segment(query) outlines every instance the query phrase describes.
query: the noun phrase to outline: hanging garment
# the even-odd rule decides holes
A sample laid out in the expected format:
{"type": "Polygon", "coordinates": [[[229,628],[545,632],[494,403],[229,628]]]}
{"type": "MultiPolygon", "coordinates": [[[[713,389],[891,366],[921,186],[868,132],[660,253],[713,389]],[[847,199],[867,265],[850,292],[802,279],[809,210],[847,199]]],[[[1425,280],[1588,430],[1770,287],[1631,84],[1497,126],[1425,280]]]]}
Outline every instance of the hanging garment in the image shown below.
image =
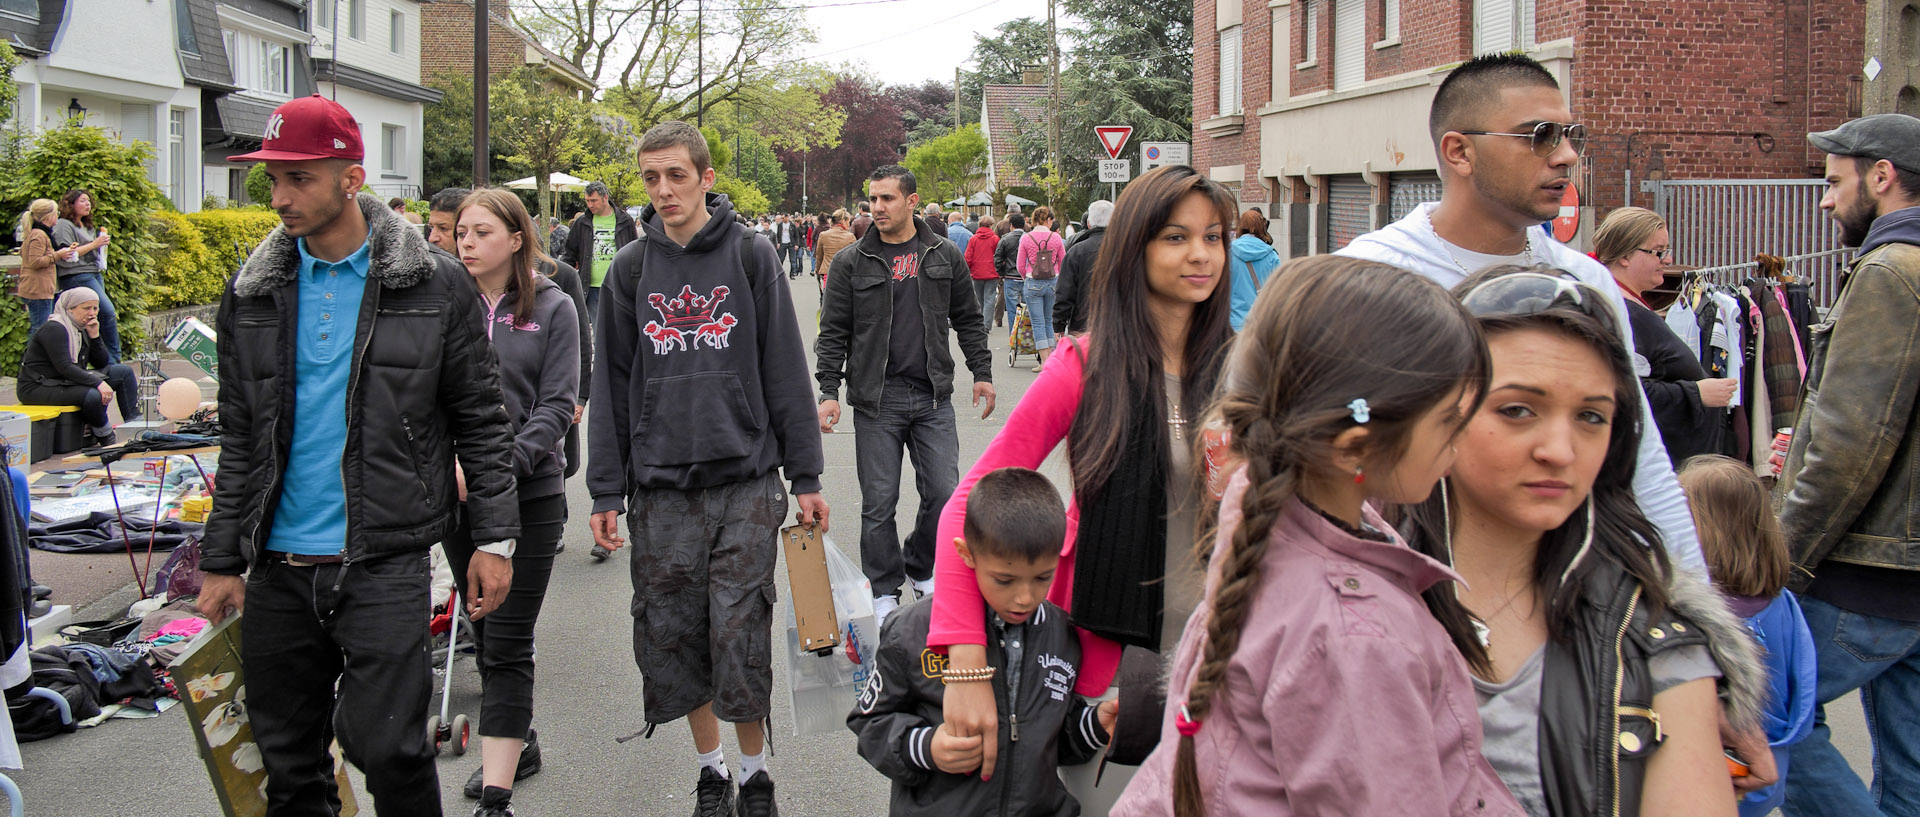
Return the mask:
{"type": "Polygon", "coordinates": [[[1665,318],[1668,327],[1672,332],[1692,353],[1695,359],[1699,360],[1701,356],[1700,327],[1698,316],[1684,294],[1671,305],[1665,318]]]}
{"type": "Polygon", "coordinates": [[[1774,475],[1769,461],[1773,429],[1767,367],[1764,363],[1768,341],[1759,304],[1751,300],[1743,292],[1740,299],[1746,309],[1749,344],[1747,351],[1749,432],[1747,458],[1756,474],[1764,477],[1774,475]]]}
{"type": "Polygon", "coordinates": [[[1759,310],[1760,317],[1759,332],[1765,336],[1764,355],[1760,357],[1761,365],[1765,367],[1766,391],[1773,423],[1777,426],[1791,426],[1798,410],[1801,379],[1804,366],[1798,356],[1797,341],[1783,307],[1771,287],[1757,281],[1748,281],[1747,292],[1759,310]]]}
{"type": "Polygon", "coordinates": [[[1779,305],[1791,331],[1788,333],[1793,345],[1800,382],[1804,382],[1808,369],[1806,350],[1808,346],[1802,336],[1803,325],[1798,322],[1794,315],[1784,286],[1772,287],[1774,298],[1779,305]]]}
{"type": "Polygon", "coordinates": [[[1793,323],[1802,350],[1811,349],[1810,327],[1816,322],[1809,286],[1804,283],[1794,282],[1786,284],[1783,288],[1787,299],[1787,310],[1793,323]]]}
{"type": "MultiPolygon", "coordinates": [[[[1740,302],[1733,293],[1721,288],[1717,288],[1710,293],[1718,313],[1715,327],[1709,341],[1710,345],[1724,353],[1725,357],[1716,376],[1745,381],[1743,375],[1746,367],[1744,357],[1745,349],[1741,341],[1742,316],[1746,313],[1740,302]]],[[[1744,405],[1747,397],[1738,391],[1729,404],[1730,408],[1744,405]]]]}

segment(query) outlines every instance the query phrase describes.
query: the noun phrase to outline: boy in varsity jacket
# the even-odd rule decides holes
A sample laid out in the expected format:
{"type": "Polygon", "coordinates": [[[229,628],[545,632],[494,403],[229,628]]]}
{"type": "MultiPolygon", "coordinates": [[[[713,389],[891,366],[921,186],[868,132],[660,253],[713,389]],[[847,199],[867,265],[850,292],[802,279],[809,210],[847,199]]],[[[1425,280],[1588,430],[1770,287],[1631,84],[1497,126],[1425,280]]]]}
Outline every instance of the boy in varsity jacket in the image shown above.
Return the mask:
{"type": "Polygon", "coordinates": [[[893,782],[890,813],[893,817],[999,815],[1074,817],[1081,809],[1057,776],[1058,766],[1089,762],[1107,745],[1116,710],[1111,700],[1094,707],[1072,692],[1081,656],[1078,637],[1065,612],[1043,600],[1058,563],[1064,536],[1064,509],[1054,488],[1040,473],[1010,467],[987,474],[974,486],[962,538],[951,543],[976,572],[989,608],[988,672],[948,672],[945,656],[926,647],[931,605],[926,599],[896,612],[884,625],[874,669],[847,720],[858,739],[858,753],[893,782]],[[977,776],[983,752],[980,737],[952,737],[941,722],[945,685],[958,683],[990,683],[1000,707],[998,770],[990,781],[977,776]]]}

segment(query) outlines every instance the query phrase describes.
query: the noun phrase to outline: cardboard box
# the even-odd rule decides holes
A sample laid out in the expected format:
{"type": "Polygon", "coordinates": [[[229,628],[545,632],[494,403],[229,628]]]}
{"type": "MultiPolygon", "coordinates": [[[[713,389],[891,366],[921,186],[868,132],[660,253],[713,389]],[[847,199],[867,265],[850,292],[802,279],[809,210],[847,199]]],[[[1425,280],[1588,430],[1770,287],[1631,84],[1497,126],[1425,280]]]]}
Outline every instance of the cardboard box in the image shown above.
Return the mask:
{"type": "Polygon", "coordinates": [[[195,318],[188,318],[167,334],[164,345],[217,379],[217,336],[213,329],[195,318]]]}
{"type": "Polygon", "coordinates": [[[809,652],[824,653],[832,651],[840,642],[840,631],[835,611],[833,590],[828,571],[825,550],[828,546],[818,526],[795,525],[783,529],[781,537],[784,547],[790,583],[790,596],[801,648],[809,652]]]}

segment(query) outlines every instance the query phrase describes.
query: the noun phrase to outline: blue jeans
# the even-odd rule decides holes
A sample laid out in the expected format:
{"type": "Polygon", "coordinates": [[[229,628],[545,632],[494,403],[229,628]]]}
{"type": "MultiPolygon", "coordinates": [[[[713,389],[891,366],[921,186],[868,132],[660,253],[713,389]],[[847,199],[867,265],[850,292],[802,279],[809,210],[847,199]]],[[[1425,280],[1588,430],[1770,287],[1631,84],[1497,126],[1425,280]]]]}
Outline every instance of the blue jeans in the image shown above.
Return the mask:
{"type": "Polygon", "coordinates": [[[1005,323],[1011,333],[1017,312],[1017,307],[1023,300],[1023,281],[1019,278],[1003,278],[1001,280],[1003,287],[1003,296],[1005,312],[1005,323]]]}
{"type": "Polygon", "coordinates": [[[976,300],[981,307],[985,327],[989,332],[993,328],[994,318],[999,309],[1000,303],[995,291],[995,285],[999,283],[999,279],[973,279],[972,282],[976,300]]]}
{"type": "Polygon", "coordinates": [[[1052,348],[1055,344],[1052,322],[1056,279],[1026,279],[1023,286],[1024,296],[1033,330],[1035,348],[1043,350],[1052,348]]]}
{"type": "Polygon", "coordinates": [[[98,318],[101,329],[101,338],[106,342],[111,362],[118,362],[121,358],[122,350],[121,339],[117,326],[117,317],[115,309],[106,290],[104,282],[99,273],[76,273],[59,279],[60,292],[83,287],[91,289],[98,295],[100,308],[98,318]]]}
{"type": "Polygon", "coordinates": [[[41,326],[45,324],[51,315],[55,299],[49,298],[45,299],[23,299],[26,311],[30,319],[29,338],[36,334],[41,326]]]}
{"type": "Polygon", "coordinates": [[[886,381],[879,407],[854,409],[857,476],[862,498],[861,556],[863,569],[876,596],[897,595],[905,579],[919,581],[933,577],[938,518],[958,483],[958,439],[954,409],[950,398],[936,398],[927,384],[891,378],[886,381]],[[919,499],[914,529],[902,545],[895,520],[899,500],[903,449],[911,456],[919,499]]]}
{"type": "Polygon", "coordinates": [[[1791,749],[1785,814],[1791,817],[1859,817],[1863,815],[1920,815],[1920,701],[1920,625],[1848,612],[1819,599],[1802,596],[1800,601],[1819,659],[1817,696],[1821,706],[1809,737],[1791,749]],[[1824,705],[1856,689],[1860,690],[1862,707],[1873,748],[1873,783],[1869,791],[1831,742],[1831,732],[1825,720],[1824,705]]]}
{"type": "Polygon", "coordinates": [[[599,298],[601,287],[597,286],[591,286],[586,288],[585,296],[585,303],[587,307],[590,324],[597,325],[599,298]]]}

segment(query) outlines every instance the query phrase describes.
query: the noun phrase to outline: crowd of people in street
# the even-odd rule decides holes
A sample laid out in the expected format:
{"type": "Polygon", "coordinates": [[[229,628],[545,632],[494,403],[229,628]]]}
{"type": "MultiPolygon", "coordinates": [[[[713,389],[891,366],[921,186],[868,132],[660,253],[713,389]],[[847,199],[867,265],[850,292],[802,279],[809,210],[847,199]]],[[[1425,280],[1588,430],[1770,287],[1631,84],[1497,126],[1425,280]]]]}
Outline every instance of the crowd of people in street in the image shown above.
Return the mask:
{"type": "MultiPolygon", "coordinates": [[[[972,218],[921,202],[915,174],[896,164],[873,169],[858,209],[747,219],[718,193],[705,138],[690,124],[666,121],[644,133],[636,157],[650,203],[632,216],[596,181],[571,223],[544,231],[508,190],[441,190],[422,230],[361,189],[363,148],[351,113],[318,95],[280,105],[260,151],[282,224],[249,258],[219,304],[222,465],[204,545],[201,611],[216,621],[241,611],[252,720],[274,817],[334,813],[329,739],[336,736],[382,814],[442,814],[427,720],[427,628],[400,626],[428,606],[428,546],[442,543],[479,643],[481,764],[464,787],[478,817],[514,814],[513,785],[542,767],[533,709],[535,627],[567,519],[566,480],[585,470],[594,560],[629,552],[633,657],[643,679],[644,735],[684,720],[695,816],[778,814],[770,752],[776,535],[788,521],[827,530],[823,442],[851,409],[860,500],[859,562],[872,590],[881,639],[846,721],[860,755],[891,783],[893,815],[1518,814],[1920,815],[1919,657],[1915,475],[1920,443],[1920,118],[1869,116],[1806,138],[1827,156],[1827,209],[1859,256],[1806,354],[1804,393],[1778,479],[1695,443],[1694,429],[1733,397],[1646,302],[1672,261],[1669,227],[1650,211],[1622,207],[1597,229],[1591,257],[1545,231],[1588,139],[1550,71],[1506,53],[1464,62],[1438,86],[1428,120],[1444,194],[1332,255],[1281,261],[1263,215],[1190,166],[1162,166],[1088,208],[1072,236],[1050,206],[972,218]],[[1038,373],[1010,411],[998,405],[990,332],[1030,321],[1038,373]],[[1876,771],[1869,788],[1832,745],[1822,706],[1861,689],[1876,771]],[[963,470],[955,398],[1006,423],[963,470]],[[811,269],[821,295],[811,377],[790,282],[811,269]],[[911,457],[918,499],[910,525],[898,523],[903,457],[911,457]],[[1070,479],[1058,488],[1036,470],[1063,446],[1070,479]],[[723,721],[742,756],[723,756],[723,721]]],[[[24,214],[36,276],[49,255],[63,286],[26,364],[52,398],[95,412],[133,392],[117,350],[85,190],[24,214]]]]}

